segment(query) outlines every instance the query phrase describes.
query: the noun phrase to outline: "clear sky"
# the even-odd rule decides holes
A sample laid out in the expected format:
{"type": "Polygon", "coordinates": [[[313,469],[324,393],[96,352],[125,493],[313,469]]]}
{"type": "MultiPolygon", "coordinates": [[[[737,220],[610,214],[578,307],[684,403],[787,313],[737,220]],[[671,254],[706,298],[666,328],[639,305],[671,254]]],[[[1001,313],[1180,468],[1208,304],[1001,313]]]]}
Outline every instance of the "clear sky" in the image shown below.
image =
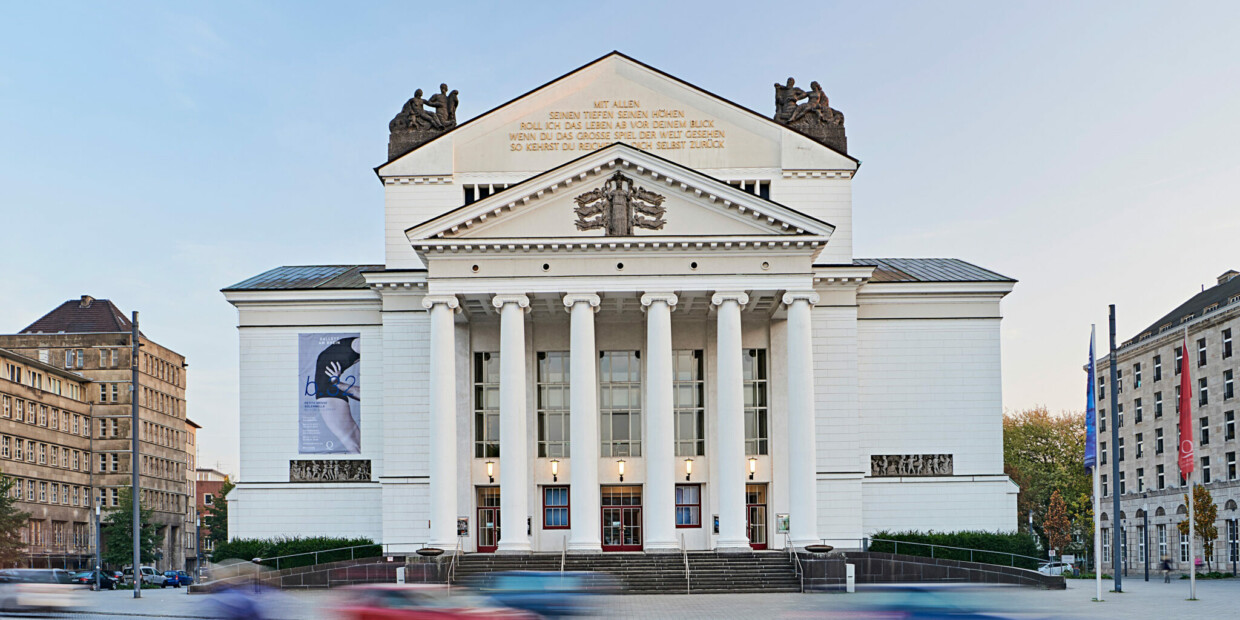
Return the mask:
{"type": "Polygon", "coordinates": [[[189,415],[201,424],[200,463],[238,469],[237,315],[217,290],[279,264],[382,263],[382,188],[371,169],[385,160],[388,122],[415,88],[430,89],[445,81],[460,92],[462,121],[615,49],[758,111],[771,110],[775,80],[818,80],[847,119],[850,152],[864,163],[853,184],[857,257],[959,257],[1021,280],[1004,304],[1003,351],[1005,408],[1081,409],[1088,325],[1098,322],[1104,347],[1107,303],[1118,304],[1120,340],[1129,338],[1240,260],[1240,3],[1089,3],[625,2],[384,3],[238,2],[184,3],[0,3],[0,332],[15,332],[63,301],[86,293],[141,312],[145,334],[189,357],[189,415]]]}

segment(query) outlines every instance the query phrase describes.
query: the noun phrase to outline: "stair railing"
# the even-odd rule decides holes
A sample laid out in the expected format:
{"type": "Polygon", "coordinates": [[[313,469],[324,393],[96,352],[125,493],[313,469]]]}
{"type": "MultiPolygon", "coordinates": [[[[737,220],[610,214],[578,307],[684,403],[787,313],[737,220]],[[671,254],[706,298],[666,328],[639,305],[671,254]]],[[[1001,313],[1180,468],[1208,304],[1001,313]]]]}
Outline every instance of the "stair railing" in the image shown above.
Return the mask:
{"type": "Polygon", "coordinates": [[[562,540],[562,550],[560,566],[560,573],[562,578],[565,569],[566,559],[567,537],[562,540]]]}
{"type": "Polygon", "coordinates": [[[453,556],[449,564],[449,568],[447,578],[447,582],[450,588],[453,582],[459,558],[462,552],[462,545],[463,537],[458,536],[457,542],[454,551],[453,556]]]}
{"type": "Polygon", "coordinates": [[[684,534],[680,534],[680,548],[684,565],[686,584],[686,595],[691,594],[690,575],[690,567],[687,556],[684,534]]]}

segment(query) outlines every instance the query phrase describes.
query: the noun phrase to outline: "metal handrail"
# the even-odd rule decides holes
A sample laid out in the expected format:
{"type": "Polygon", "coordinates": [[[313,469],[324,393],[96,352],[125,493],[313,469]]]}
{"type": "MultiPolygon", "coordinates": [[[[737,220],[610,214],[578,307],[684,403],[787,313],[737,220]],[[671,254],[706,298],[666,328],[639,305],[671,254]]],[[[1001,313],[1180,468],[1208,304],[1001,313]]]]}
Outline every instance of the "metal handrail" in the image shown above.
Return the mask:
{"type": "Polygon", "coordinates": [[[450,588],[455,575],[456,568],[458,561],[458,559],[461,554],[463,537],[458,536],[458,537],[453,556],[450,562],[447,578],[447,582],[450,588]]]}
{"type": "Polygon", "coordinates": [[[356,559],[355,551],[357,548],[370,547],[379,547],[381,552],[380,556],[384,555],[384,549],[385,545],[378,543],[370,543],[372,544],[359,545],[330,549],[271,557],[269,558],[255,558],[251,561],[256,564],[275,560],[276,564],[275,569],[279,571],[279,561],[282,559],[310,555],[315,555],[315,564],[319,563],[318,559],[319,555],[339,551],[350,550],[350,560],[356,559]]]}
{"type": "Polygon", "coordinates": [[[935,548],[949,549],[969,552],[970,562],[974,561],[974,553],[985,553],[1009,556],[1009,566],[1015,567],[1014,559],[1017,557],[1028,559],[1040,563],[1045,561],[1044,559],[1026,555],[1007,552],[979,549],[957,547],[945,545],[907,541],[899,541],[888,539],[882,539],[874,538],[869,540],[872,542],[885,542],[894,544],[893,553],[898,554],[898,545],[902,543],[908,545],[918,545],[932,548],[930,558],[935,558],[934,552],[935,548]]]}
{"type": "Polygon", "coordinates": [[[688,561],[683,532],[680,536],[680,548],[682,552],[682,558],[684,563],[686,584],[686,595],[691,594],[690,575],[690,566],[688,561]]]}
{"type": "Polygon", "coordinates": [[[560,573],[562,577],[565,570],[566,556],[567,540],[567,536],[563,540],[560,568],[560,573]]]}
{"type": "Polygon", "coordinates": [[[800,580],[800,590],[803,594],[805,592],[804,581],[804,570],[799,555],[790,541],[790,536],[786,535],[785,538],[785,544],[789,551],[790,560],[795,560],[795,572],[800,580]]]}

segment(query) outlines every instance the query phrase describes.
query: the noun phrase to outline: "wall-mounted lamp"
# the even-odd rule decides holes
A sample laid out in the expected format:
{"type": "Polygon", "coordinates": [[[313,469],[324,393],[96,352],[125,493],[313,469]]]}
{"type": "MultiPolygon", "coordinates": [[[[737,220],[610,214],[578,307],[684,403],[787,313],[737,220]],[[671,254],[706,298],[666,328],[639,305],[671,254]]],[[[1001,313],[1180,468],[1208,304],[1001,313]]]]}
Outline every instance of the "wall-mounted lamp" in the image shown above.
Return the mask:
{"type": "Polygon", "coordinates": [[[748,461],[749,465],[749,479],[753,481],[755,474],[757,465],[757,461],[756,457],[749,457],[748,461]]]}
{"type": "Polygon", "coordinates": [[[486,472],[490,483],[494,483],[494,461],[488,460],[486,463],[486,472]]]}
{"type": "Polygon", "coordinates": [[[617,465],[619,477],[619,481],[623,482],[624,478],[625,468],[625,461],[622,459],[617,461],[617,465]]]}
{"type": "Polygon", "coordinates": [[[691,476],[693,464],[693,458],[686,458],[684,462],[685,464],[685,480],[688,481],[691,479],[691,476]]]}
{"type": "Polygon", "coordinates": [[[558,481],[558,477],[559,461],[556,459],[552,459],[548,462],[550,463],[551,472],[553,476],[553,482],[558,481]]]}

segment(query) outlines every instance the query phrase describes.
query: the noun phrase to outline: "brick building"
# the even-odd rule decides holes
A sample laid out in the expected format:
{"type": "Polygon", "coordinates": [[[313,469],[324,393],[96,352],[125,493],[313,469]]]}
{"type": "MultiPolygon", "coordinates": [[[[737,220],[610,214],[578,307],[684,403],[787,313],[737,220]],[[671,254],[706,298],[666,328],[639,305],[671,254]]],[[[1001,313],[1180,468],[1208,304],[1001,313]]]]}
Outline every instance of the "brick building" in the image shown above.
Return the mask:
{"type": "MultiPolygon", "coordinates": [[[[222,490],[224,486],[229,480],[228,475],[216,469],[210,468],[199,468],[196,472],[196,505],[198,513],[204,517],[208,514],[208,510],[219,502],[224,502],[222,490]]],[[[202,551],[205,557],[213,550],[213,544],[207,538],[211,530],[204,525],[200,533],[202,540],[202,551]]]]}
{"type": "MultiPolygon", "coordinates": [[[[104,512],[118,505],[120,489],[131,485],[131,322],[111,301],[83,295],[80,299],[68,300],[15,335],[0,335],[0,346],[60,369],[70,370],[91,380],[84,399],[91,406],[91,468],[96,496],[102,499],[104,512]]],[[[184,569],[186,524],[193,519],[188,471],[192,471],[185,395],[186,377],[186,358],[141,334],[138,389],[141,450],[140,468],[143,505],[152,510],[160,537],[158,569],[184,569]]]]}

